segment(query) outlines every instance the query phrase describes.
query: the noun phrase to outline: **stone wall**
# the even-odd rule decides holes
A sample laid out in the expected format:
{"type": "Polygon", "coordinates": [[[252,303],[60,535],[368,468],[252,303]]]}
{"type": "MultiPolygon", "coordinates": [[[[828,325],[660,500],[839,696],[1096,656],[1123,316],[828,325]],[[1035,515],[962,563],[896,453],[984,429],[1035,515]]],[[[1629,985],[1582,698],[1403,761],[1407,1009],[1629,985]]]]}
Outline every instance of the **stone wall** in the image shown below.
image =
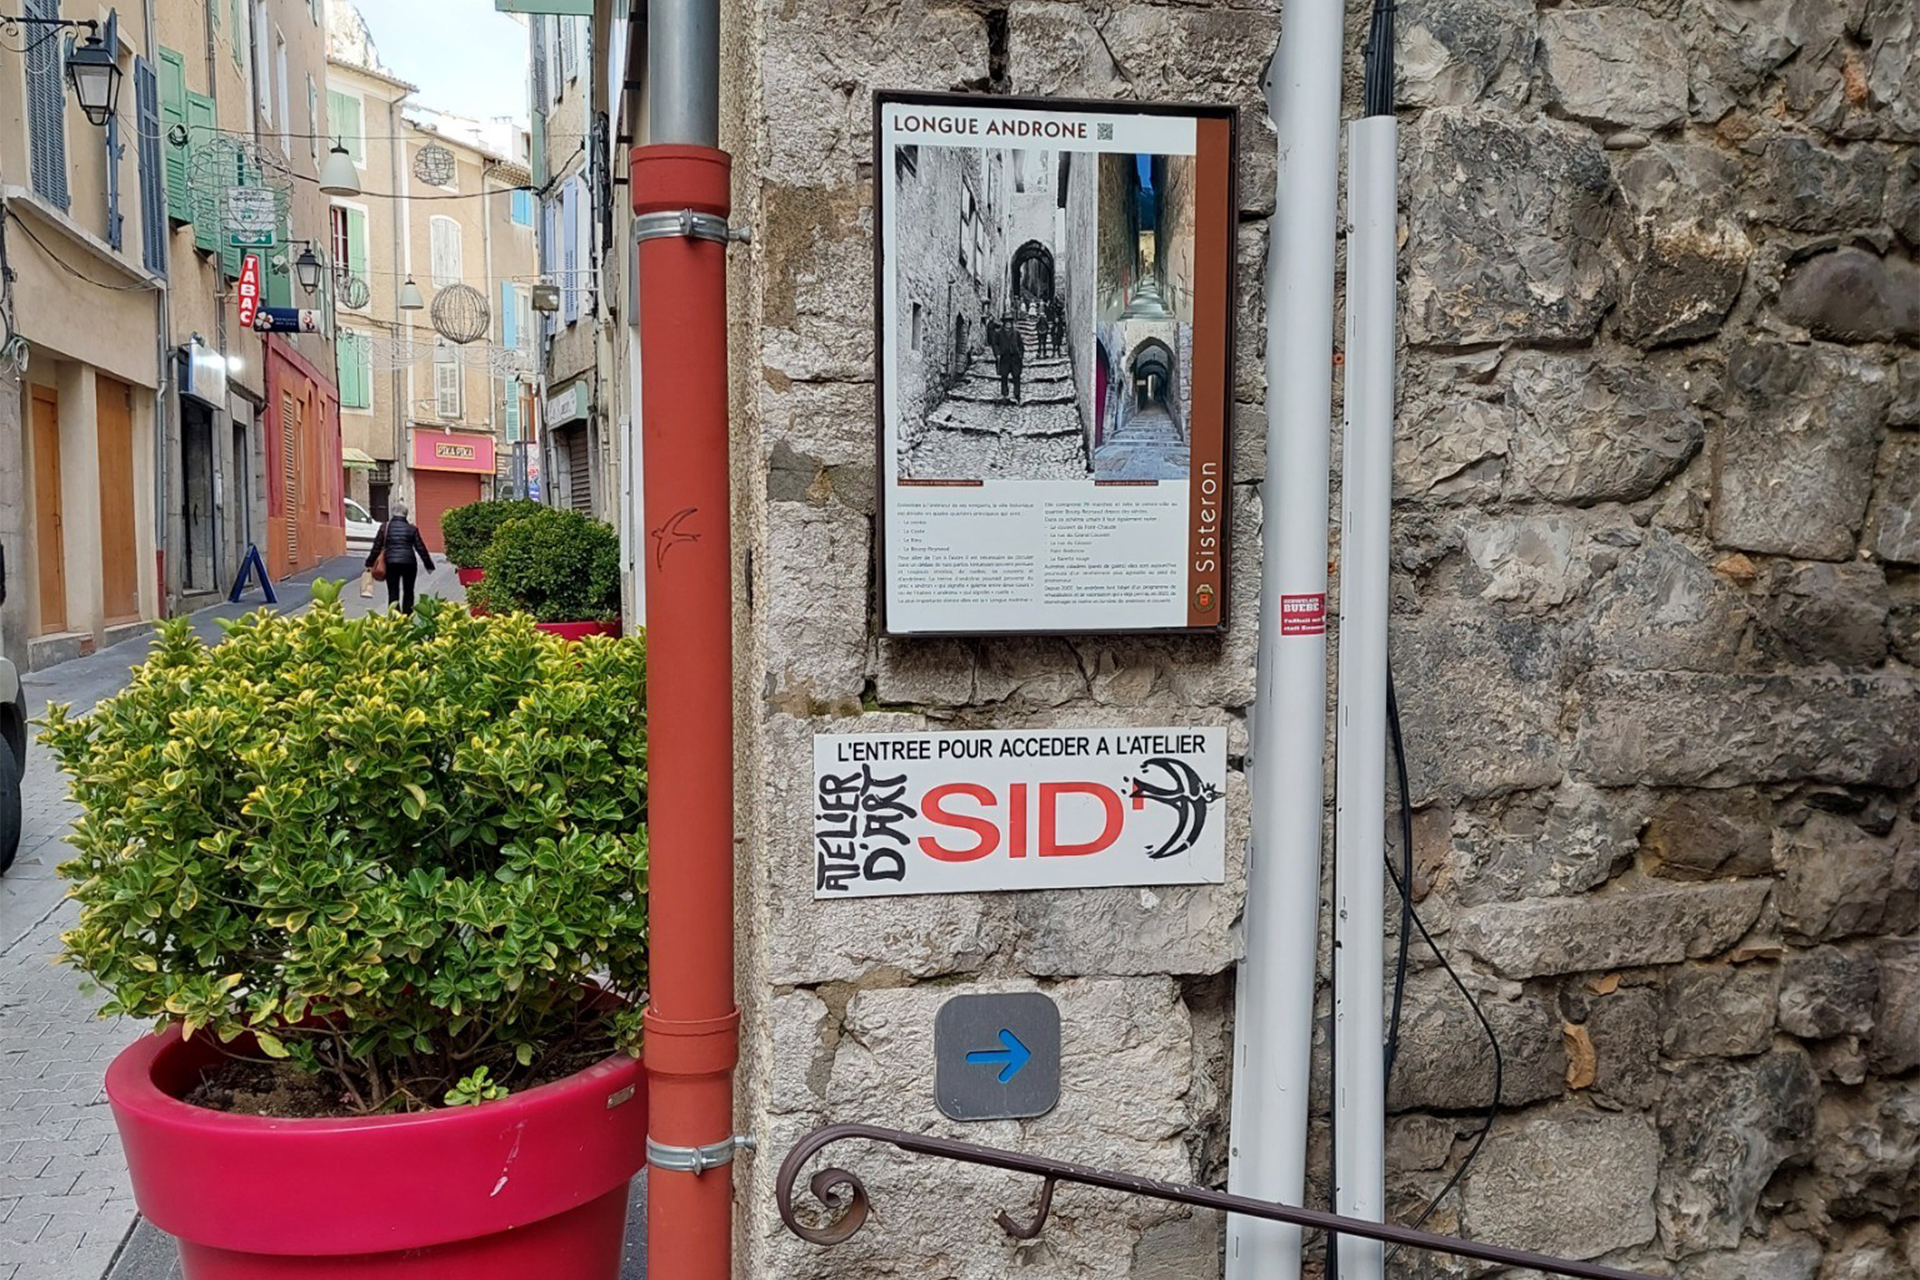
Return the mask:
{"type": "MultiPolygon", "coordinates": [[[[1393,654],[1410,746],[1420,909],[1501,1036],[1506,1104],[1481,1157],[1429,1226],[1705,1280],[1913,1280],[1920,1210],[1920,812],[1920,381],[1911,264],[1920,242],[1920,75],[1911,0],[1662,0],[1538,8],[1521,0],[1406,0],[1401,11],[1404,262],[1393,654]]],[[[1262,395],[1260,294],[1274,151],[1256,86],[1278,32],[1278,3],[767,3],[729,8],[727,144],[736,154],[736,216],[757,232],[732,274],[739,560],[742,1107],[763,1147],[740,1167],[739,1274],[756,1277],[1197,1277],[1217,1274],[1218,1222],[1142,1202],[1065,1191],[1042,1241],[1014,1244],[989,1219],[1029,1203],[1023,1180],[848,1149],[874,1195],[876,1217],[853,1243],[822,1251],[787,1236],[773,1211],[773,1170],[794,1139],[821,1121],[865,1119],[1218,1185],[1224,1179],[1231,996],[1243,875],[1220,888],[813,902],[808,841],[809,740],[818,731],[1079,724],[1222,723],[1239,760],[1253,679],[1262,395]],[[871,90],[885,87],[1224,101],[1243,108],[1233,632],[1222,640],[879,641],[872,620],[871,90]],[[954,1127],[932,1108],[928,1043],[933,1009],[953,992],[1037,987],[1060,1001],[1068,1056],[1061,1109],[1037,1121],[954,1127]]],[[[1390,1201],[1411,1216],[1459,1167],[1491,1088],[1491,1058],[1465,1002],[1416,946],[1390,1124],[1390,1201]]],[[[1350,102],[1356,99],[1364,5],[1350,12],[1350,102]]],[[[1235,771],[1229,801],[1244,824],[1246,783],[1235,771]]],[[[1408,1259],[1405,1274],[1462,1274],[1408,1259]]]]}

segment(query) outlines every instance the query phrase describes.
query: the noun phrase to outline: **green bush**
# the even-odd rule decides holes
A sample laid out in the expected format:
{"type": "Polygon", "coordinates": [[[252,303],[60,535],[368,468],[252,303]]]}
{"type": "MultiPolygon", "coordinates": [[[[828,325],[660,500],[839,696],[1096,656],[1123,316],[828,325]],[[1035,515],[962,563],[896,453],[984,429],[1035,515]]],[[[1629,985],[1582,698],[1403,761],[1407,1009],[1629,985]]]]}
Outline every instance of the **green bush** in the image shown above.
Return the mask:
{"type": "Polygon", "coordinates": [[[257,1035],[261,1051],[333,1080],[353,1110],[415,1110],[469,1094],[476,1069],[507,1089],[562,1073],[618,1046],[637,1052],[647,968],[645,655],[640,638],[567,645],[519,617],[476,618],[431,597],[414,613],[344,617],[337,583],[320,583],[304,617],[252,613],[209,648],[182,618],[161,624],[156,648],[125,689],[82,716],[50,706],[40,739],[55,752],[83,812],[69,838],[78,854],[59,869],[83,908],[62,955],[106,990],[103,1014],[180,1021],[188,1034],[257,1035]],[[625,1000],[618,1008],[582,996],[590,982],[625,1000]]]}
{"type": "Polygon", "coordinates": [[[543,504],[529,499],[476,502],[448,510],[442,517],[441,526],[445,542],[445,555],[450,562],[461,568],[477,568],[482,565],[485,553],[499,527],[507,521],[543,510],[543,504]]]}
{"type": "Polygon", "coordinates": [[[484,558],[485,590],[472,600],[489,611],[521,611],[543,622],[602,621],[618,618],[621,606],[620,551],[617,533],[609,526],[579,513],[544,507],[500,526],[484,558]]]}

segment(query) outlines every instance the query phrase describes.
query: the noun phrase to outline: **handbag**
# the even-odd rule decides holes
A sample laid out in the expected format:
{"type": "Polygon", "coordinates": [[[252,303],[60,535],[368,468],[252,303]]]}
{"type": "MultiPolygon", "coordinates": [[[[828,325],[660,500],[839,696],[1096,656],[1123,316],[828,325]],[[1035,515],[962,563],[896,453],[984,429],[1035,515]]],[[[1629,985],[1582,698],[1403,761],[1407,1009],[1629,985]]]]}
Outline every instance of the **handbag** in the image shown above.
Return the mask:
{"type": "Polygon", "coordinates": [[[384,581],[387,576],[386,557],[384,551],[369,567],[368,571],[373,581],[384,581]]]}

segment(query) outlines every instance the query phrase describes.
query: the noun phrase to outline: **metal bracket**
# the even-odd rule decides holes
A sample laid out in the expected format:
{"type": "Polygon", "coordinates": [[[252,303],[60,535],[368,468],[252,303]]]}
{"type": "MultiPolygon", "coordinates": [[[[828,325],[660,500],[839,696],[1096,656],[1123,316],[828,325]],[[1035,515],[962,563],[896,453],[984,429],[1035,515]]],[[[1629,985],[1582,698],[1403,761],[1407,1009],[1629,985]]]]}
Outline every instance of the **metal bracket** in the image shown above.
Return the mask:
{"type": "Polygon", "coordinates": [[[709,1169],[716,1168],[732,1162],[737,1152],[750,1152],[756,1149],[756,1141],[749,1135],[736,1135],[720,1142],[699,1147],[682,1147],[661,1145],[648,1137],[646,1145],[648,1163],[658,1169],[674,1172],[691,1172],[697,1177],[709,1169]]]}
{"type": "Polygon", "coordinates": [[[637,242],[661,238],[693,238],[725,244],[731,242],[748,243],[751,239],[751,228],[730,226],[724,218],[690,209],[640,215],[633,220],[631,236],[637,242]]]}

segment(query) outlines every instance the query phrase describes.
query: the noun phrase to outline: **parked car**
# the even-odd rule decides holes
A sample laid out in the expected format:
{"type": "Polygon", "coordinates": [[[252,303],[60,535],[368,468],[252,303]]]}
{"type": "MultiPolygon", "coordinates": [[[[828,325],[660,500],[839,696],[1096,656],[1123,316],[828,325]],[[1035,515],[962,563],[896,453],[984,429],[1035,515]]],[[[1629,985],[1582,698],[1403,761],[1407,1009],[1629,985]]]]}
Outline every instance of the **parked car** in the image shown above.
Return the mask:
{"type": "Polygon", "coordinates": [[[346,541],[347,552],[370,552],[379,523],[357,502],[349,498],[344,501],[346,541]]]}
{"type": "Polygon", "coordinates": [[[25,764],[27,717],[24,696],[17,669],[10,660],[0,657],[0,873],[4,873],[14,862],[20,843],[23,823],[21,785],[25,764]]]}

